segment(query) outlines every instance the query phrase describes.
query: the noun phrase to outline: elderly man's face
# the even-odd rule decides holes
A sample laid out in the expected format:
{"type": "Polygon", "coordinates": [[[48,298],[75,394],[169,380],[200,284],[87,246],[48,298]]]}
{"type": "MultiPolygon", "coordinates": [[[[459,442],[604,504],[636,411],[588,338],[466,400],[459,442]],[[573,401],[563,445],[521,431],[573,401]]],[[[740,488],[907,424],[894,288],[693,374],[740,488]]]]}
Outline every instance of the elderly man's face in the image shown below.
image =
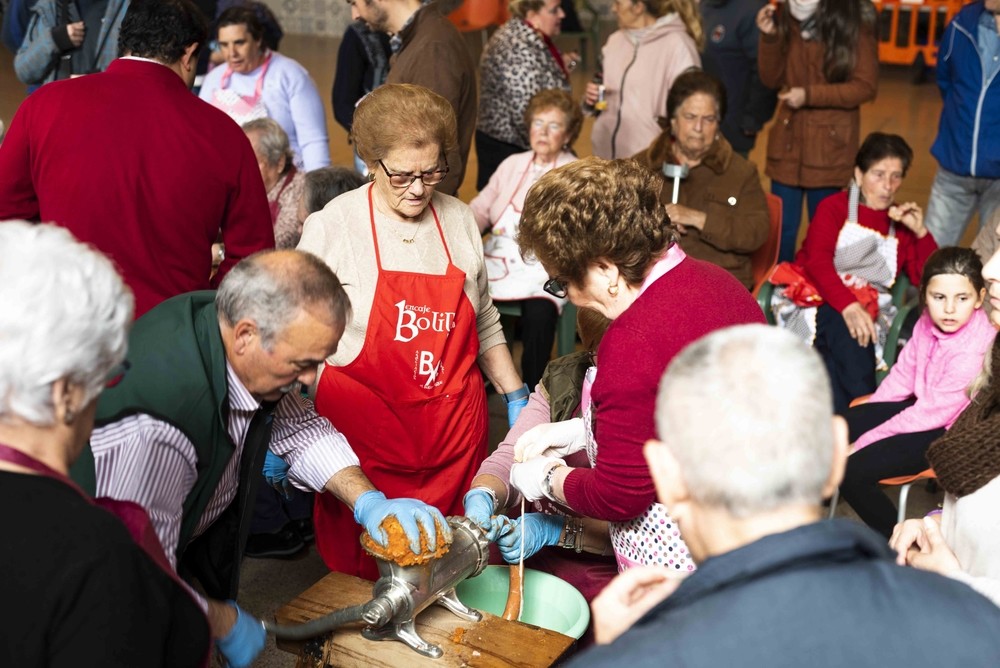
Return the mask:
{"type": "Polygon", "coordinates": [[[344,332],[345,326],[343,322],[333,324],[316,317],[308,310],[304,310],[274,339],[269,350],[263,346],[259,336],[253,337],[247,345],[244,354],[231,361],[241,380],[253,396],[259,400],[276,401],[288,392],[297,391],[299,382],[309,387],[315,382],[318,365],[336,352],[338,344],[344,332]]]}
{"type": "MultiPolygon", "coordinates": [[[[986,282],[987,288],[987,297],[992,308],[990,316],[992,324],[996,327],[1000,327],[1000,249],[998,249],[984,266],[983,271],[983,276],[986,282]]],[[[996,232],[1000,237],[1000,226],[998,226],[996,232]]]]}

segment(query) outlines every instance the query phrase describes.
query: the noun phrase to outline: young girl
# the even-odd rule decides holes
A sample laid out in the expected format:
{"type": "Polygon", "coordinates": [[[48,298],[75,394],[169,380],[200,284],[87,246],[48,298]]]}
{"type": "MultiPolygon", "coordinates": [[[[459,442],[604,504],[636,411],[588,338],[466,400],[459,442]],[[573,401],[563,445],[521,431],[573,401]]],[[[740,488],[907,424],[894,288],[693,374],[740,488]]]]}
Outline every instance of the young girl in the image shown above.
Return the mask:
{"type": "Polygon", "coordinates": [[[867,403],[850,409],[846,415],[853,447],[841,487],[841,495],[868,525],[889,537],[895,524],[897,510],[881,490],[879,480],[890,477],[915,474],[929,468],[925,455],[929,445],[949,427],[969,403],[967,389],[982,367],[984,357],[997,333],[981,309],[985,294],[981,260],[971,249],[949,247],[935,251],[925,263],[921,284],[921,297],[925,307],[898,361],[867,403]]]}

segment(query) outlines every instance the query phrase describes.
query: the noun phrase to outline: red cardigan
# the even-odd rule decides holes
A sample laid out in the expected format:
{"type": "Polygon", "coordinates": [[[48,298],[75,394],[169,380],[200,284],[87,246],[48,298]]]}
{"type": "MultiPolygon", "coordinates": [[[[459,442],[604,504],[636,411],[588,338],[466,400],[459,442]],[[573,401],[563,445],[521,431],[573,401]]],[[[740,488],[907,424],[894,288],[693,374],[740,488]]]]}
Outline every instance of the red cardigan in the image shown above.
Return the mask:
{"type": "MultiPolygon", "coordinates": [[[[812,220],[802,246],[796,257],[795,263],[801,266],[826,303],[840,312],[857,300],[851,290],[845,287],[834,266],[834,253],[840,232],[847,220],[848,212],[848,192],[844,191],[826,198],[820,203],[812,220]]],[[[898,275],[905,271],[913,285],[919,285],[925,261],[938,247],[930,232],[920,239],[905,225],[897,222],[895,232],[898,242],[898,275]]],[[[859,203],[858,223],[883,235],[888,235],[890,222],[887,211],[877,211],[859,203]]]]}
{"type": "Polygon", "coordinates": [[[158,63],[118,59],[103,73],[47,84],[26,99],[14,117],[0,152],[0,221],[15,218],[56,222],[111,257],[136,296],[136,318],[165,299],[188,291],[212,288],[240,258],[275,245],[265,188],[251,147],[241,128],[222,112],[195,97],[176,73],[158,63]],[[211,247],[221,229],[227,257],[210,285],[211,247]]]}
{"type": "Polygon", "coordinates": [[[646,440],[655,437],[654,406],[661,376],[674,356],[690,343],[715,330],[732,325],[765,322],[762,312],[748,290],[725,270],[706,262],[687,258],[651,285],[608,329],[598,350],[598,371],[592,394],[595,410],[595,439],[599,446],[595,469],[574,469],[564,481],[564,492],[568,505],[580,514],[610,521],[628,521],[640,515],[655,499],[655,490],[642,450],[646,440]]]}

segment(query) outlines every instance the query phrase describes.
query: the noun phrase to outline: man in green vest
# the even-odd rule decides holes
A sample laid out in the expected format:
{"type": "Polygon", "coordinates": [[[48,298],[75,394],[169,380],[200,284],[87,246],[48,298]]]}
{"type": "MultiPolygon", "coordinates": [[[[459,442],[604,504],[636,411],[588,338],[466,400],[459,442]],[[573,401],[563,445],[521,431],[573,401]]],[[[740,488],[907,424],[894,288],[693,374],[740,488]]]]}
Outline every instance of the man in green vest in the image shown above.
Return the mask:
{"type": "Polygon", "coordinates": [[[188,293],[163,302],[136,321],[129,340],[129,373],[101,396],[91,445],[95,466],[97,495],[134,501],[147,509],[166,554],[177,571],[202,590],[215,641],[231,666],[248,666],[264,646],[265,634],[261,623],[235,605],[239,568],[264,455],[269,450],[289,463],[288,480],[303,491],[329,492],[354,508],[355,517],[379,543],[387,540],[379,526],[388,515],[397,517],[417,553],[422,530],[431,545],[436,541],[436,528],[448,532],[448,525],[439,510],[414,499],[387,499],[368,481],[346,439],[300,395],[299,386],[313,384],[320,364],[335,351],[351,312],[348,298],[338,279],[323,261],[307,253],[286,250],[257,253],[235,266],[216,291],[188,293]]]}

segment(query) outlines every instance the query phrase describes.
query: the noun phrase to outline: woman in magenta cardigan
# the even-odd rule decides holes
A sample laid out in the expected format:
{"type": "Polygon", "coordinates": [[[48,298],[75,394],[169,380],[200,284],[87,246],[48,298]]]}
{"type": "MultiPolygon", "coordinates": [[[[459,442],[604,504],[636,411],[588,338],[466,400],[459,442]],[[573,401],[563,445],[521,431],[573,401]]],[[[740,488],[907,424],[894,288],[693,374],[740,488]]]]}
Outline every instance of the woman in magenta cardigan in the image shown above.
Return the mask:
{"type": "MultiPolygon", "coordinates": [[[[555,296],[566,297],[577,306],[591,308],[613,321],[598,348],[600,365],[579,432],[561,436],[561,442],[526,444],[527,435],[517,443],[521,462],[512,466],[510,482],[530,501],[544,497],[571,508],[576,514],[609,521],[612,544],[621,570],[637,564],[664,564],[683,571],[694,568],[667,510],[655,502],[655,489],[642,453],[643,444],[655,434],[653,414],[659,378],[674,355],[689,343],[714,330],[731,325],[764,321],[747,289],[723,269],[686,257],[674,240],[673,230],[659,197],[660,179],[633,161],[586,158],[548,172],[532,189],[525,202],[518,239],[522,253],[536,256],[551,277],[546,286],[555,296]],[[585,449],[594,468],[567,467],[563,456],[585,449]]],[[[559,542],[562,526],[549,528],[530,513],[513,525],[514,533],[505,540],[515,550],[524,522],[533,549],[559,542]]]]}

